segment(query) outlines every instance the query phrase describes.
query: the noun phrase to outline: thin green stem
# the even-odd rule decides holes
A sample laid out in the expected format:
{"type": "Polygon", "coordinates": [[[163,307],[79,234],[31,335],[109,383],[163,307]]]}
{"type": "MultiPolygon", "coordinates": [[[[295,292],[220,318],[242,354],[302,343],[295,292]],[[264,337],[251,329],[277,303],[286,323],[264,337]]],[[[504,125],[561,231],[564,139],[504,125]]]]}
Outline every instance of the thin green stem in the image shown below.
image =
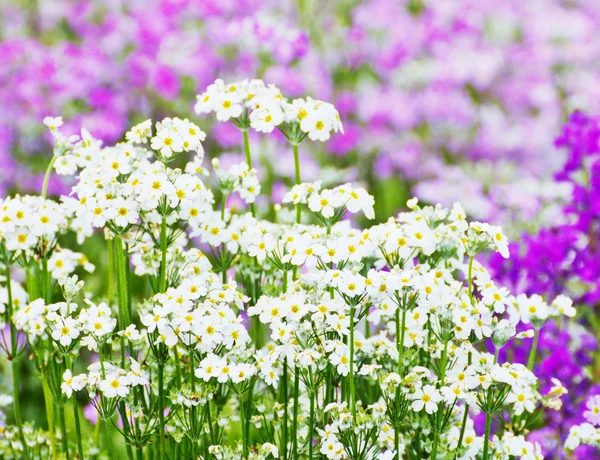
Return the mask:
{"type": "Polygon", "coordinates": [[[79,459],[84,460],[84,454],[82,442],[81,428],[80,424],[79,411],[79,406],[77,400],[74,395],[72,399],[74,417],[76,430],[77,443],[78,447],[79,459]]]}
{"type": "Polygon", "coordinates": [[[19,363],[17,358],[18,350],[18,338],[16,329],[13,320],[13,301],[11,279],[11,272],[10,261],[6,260],[5,271],[7,298],[7,318],[10,326],[11,342],[11,363],[12,373],[13,395],[13,408],[15,421],[18,431],[20,440],[23,446],[24,452],[28,458],[27,450],[28,448],[25,439],[22,422],[19,391],[20,371],[19,363]]]}
{"type": "Polygon", "coordinates": [[[129,288],[126,273],[126,266],[127,262],[123,246],[122,236],[116,235],[113,243],[117,285],[117,295],[120,319],[121,323],[120,325],[121,329],[125,329],[131,322],[128,305],[129,288]]]}
{"type": "Polygon", "coordinates": [[[310,406],[309,423],[308,446],[308,459],[311,460],[313,459],[313,443],[315,427],[315,392],[312,388],[309,390],[310,406]]]}
{"type": "Polygon", "coordinates": [[[284,412],[283,421],[282,446],[281,450],[283,455],[283,459],[286,460],[288,457],[288,367],[287,358],[285,358],[282,379],[282,392],[283,390],[282,400],[284,412]]]}
{"type": "MultiPolygon", "coordinates": [[[[469,406],[470,405],[466,404],[464,410],[463,418],[462,420],[460,433],[458,442],[457,451],[458,453],[462,445],[463,439],[465,434],[469,411],[469,406]]],[[[469,351],[468,358],[468,366],[470,366],[472,361],[472,353],[473,352],[469,351]]]]}
{"type": "Polygon", "coordinates": [[[298,460],[298,424],[299,402],[299,391],[300,377],[299,370],[296,365],[294,368],[295,377],[294,378],[294,394],[293,409],[292,432],[293,452],[293,456],[294,460],[298,460]]]}
{"type": "Polygon", "coordinates": [[[247,401],[247,406],[245,414],[246,422],[244,427],[246,434],[247,445],[250,443],[250,435],[251,421],[253,413],[254,401],[253,403],[254,384],[251,384],[248,394],[247,401]]]}
{"type": "Polygon", "coordinates": [[[206,404],[207,415],[207,419],[209,430],[211,445],[215,445],[216,444],[216,440],[215,433],[212,422],[212,418],[211,414],[210,405],[211,401],[209,399],[206,404]]]}
{"type": "Polygon", "coordinates": [[[355,348],[354,339],[355,317],[354,319],[355,312],[355,308],[352,304],[350,307],[350,335],[349,339],[350,345],[350,361],[349,374],[350,396],[350,402],[352,415],[354,420],[356,420],[356,397],[355,393],[354,370],[354,358],[355,348]]]}
{"type": "Polygon", "coordinates": [[[431,457],[432,460],[436,460],[437,458],[437,453],[439,441],[439,433],[436,431],[434,435],[434,439],[433,446],[432,450],[431,457]]]}
{"type": "Polygon", "coordinates": [[[406,310],[402,309],[401,323],[400,320],[400,314],[398,310],[396,313],[396,325],[397,329],[396,334],[397,344],[397,348],[399,356],[398,361],[398,373],[400,377],[403,377],[404,362],[403,364],[404,349],[406,322],[406,310]]]}
{"type": "Polygon", "coordinates": [[[163,216],[161,223],[160,243],[161,257],[160,273],[159,288],[159,292],[165,292],[167,285],[167,226],[166,217],[163,216]]]}
{"type": "MultiPolygon", "coordinates": [[[[295,181],[297,185],[302,183],[301,182],[300,166],[299,157],[298,144],[294,144],[293,147],[294,158],[295,170],[295,181]]],[[[302,207],[301,202],[296,205],[296,223],[301,223],[302,207]]]]}
{"type": "MultiPolygon", "coordinates": [[[[250,170],[253,168],[252,163],[252,159],[250,149],[249,138],[247,129],[242,130],[243,133],[244,149],[246,157],[246,161],[250,170]]],[[[250,203],[250,209],[253,217],[257,216],[256,215],[256,210],[255,205],[254,203],[250,203]]]]}
{"type": "Polygon", "coordinates": [[[474,256],[470,256],[469,260],[468,271],[468,293],[471,303],[472,305],[473,303],[473,284],[472,273],[474,258],[474,256]]]}
{"type": "Polygon", "coordinates": [[[488,460],[489,441],[490,435],[492,418],[492,414],[488,413],[486,413],[485,433],[484,438],[483,459],[484,460],[488,460]]]}
{"type": "Polygon", "coordinates": [[[58,451],[56,443],[56,439],[54,423],[53,404],[51,397],[49,385],[46,376],[41,376],[42,384],[46,409],[46,414],[50,439],[51,442],[52,460],[56,460],[58,451]]]}
{"type": "Polygon", "coordinates": [[[58,157],[54,155],[51,160],[46,170],[43,183],[42,188],[41,196],[45,199],[47,196],[47,190],[49,181],[52,171],[53,166],[55,162],[58,157]]]}
{"type": "Polygon", "coordinates": [[[114,294],[114,280],[116,271],[115,266],[114,249],[114,239],[106,239],[107,247],[107,265],[108,269],[107,290],[108,304],[112,305],[114,294]]]}
{"type": "Polygon", "coordinates": [[[115,450],[113,444],[112,437],[109,428],[109,424],[108,420],[105,420],[105,427],[107,442],[108,447],[109,455],[112,460],[116,460],[115,450]]]}
{"type": "Polygon", "coordinates": [[[245,410],[244,405],[244,401],[242,395],[239,396],[240,414],[241,429],[242,441],[242,457],[246,460],[248,457],[248,442],[246,432],[245,410]]]}
{"type": "Polygon", "coordinates": [[[535,359],[536,355],[538,342],[539,338],[539,333],[538,329],[534,329],[534,334],[532,346],[530,352],[528,359],[527,368],[530,370],[532,370],[535,363],[535,359]]]}
{"type": "MultiPolygon", "coordinates": [[[[401,322],[400,319],[400,313],[398,309],[396,312],[396,342],[398,353],[398,375],[402,378],[404,374],[404,349],[406,322],[406,310],[402,309],[401,322]]],[[[394,441],[397,460],[400,460],[400,445],[399,441],[400,421],[397,416],[395,427],[394,425],[394,441]]],[[[396,405],[397,403],[399,398],[397,398],[396,405]]]]}
{"type": "Polygon", "coordinates": [[[42,269],[41,273],[42,279],[42,294],[46,305],[50,304],[52,300],[52,280],[51,280],[48,268],[48,260],[46,256],[43,256],[41,261],[42,265],[42,269]]]}
{"type": "Polygon", "coordinates": [[[164,381],[164,363],[158,363],[158,380],[159,402],[159,458],[166,458],[165,445],[165,414],[164,416],[165,408],[164,381]]]}
{"type": "Polygon", "coordinates": [[[68,438],[66,425],[65,412],[63,406],[57,406],[58,410],[60,426],[61,431],[62,443],[63,450],[66,458],[68,460],[70,459],[70,455],[68,445],[68,438]]]}

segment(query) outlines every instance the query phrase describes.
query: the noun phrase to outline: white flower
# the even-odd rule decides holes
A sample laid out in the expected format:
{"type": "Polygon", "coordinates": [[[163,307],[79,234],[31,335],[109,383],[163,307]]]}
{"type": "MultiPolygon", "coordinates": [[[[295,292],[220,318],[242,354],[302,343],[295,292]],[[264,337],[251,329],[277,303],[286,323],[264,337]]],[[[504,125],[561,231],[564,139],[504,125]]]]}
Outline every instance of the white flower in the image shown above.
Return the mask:
{"type": "Polygon", "coordinates": [[[158,131],[155,136],[151,139],[151,145],[152,149],[160,151],[162,156],[167,159],[172,157],[174,153],[178,153],[183,151],[183,142],[178,133],[169,128],[165,128],[158,131]]]}
{"type": "Polygon", "coordinates": [[[125,397],[129,394],[130,388],[130,383],[129,379],[125,376],[119,375],[117,372],[113,373],[107,374],[106,378],[101,380],[99,384],[99,387],[105,397],[110,398],[121,397],[121,398],[125,397]]]}
{"type": "Polygon", "coordinates": [[[426,413],[431,414],[437,412],[438,408],[438,404],[442,399],[442,397],[437,389],[431,385],[425,385],[422,389],[418,389],[409,396],[414,401],[411,403],[411,407],[415,412],[419,412],[425,408],[426,413]]]}

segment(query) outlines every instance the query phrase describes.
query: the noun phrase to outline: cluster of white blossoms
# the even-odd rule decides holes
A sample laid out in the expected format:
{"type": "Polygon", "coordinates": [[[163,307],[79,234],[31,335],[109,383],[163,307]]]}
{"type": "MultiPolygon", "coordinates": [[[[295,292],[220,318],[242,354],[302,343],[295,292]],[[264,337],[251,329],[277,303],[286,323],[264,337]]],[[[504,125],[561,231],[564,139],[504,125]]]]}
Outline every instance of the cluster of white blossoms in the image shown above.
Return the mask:
{"type": "Polygon", "coordinates": [[[307,136],[312,140],[325,141],[329,139],[332,132],[343,132],[343,128],[338,112],[332,104],[308,98],[304,99],[300,98],[289,101],[282,95],[280,90],[273,84],[266,85],[262,80],[254,79],[225,84],[222,80],[218,79],[207,88],[206,92],[198,95],[195,110],[197,114],[214,113],[218,121],[226,121],[233,119],[235,124],[241,129],[246,130],[250,127],[259,133],[270,133],[277,127],[286,135],[291,142],[298,143],[307,136]]]}
{"type": "Polygon", "coordinates": [[[583,414],[586,421],[582,424],[571,427],[565,445],[567,449],[574,450],[581,445],[588,445],[594,447],[596,450],[600,448],[600,395],[594,395],[589,397],[586,403],[586,409],[583,414]]]}
{"type": "Polygon", "coordinates": [[[321,180],[313,183],[304,183],[293,186],[290,192],[285,195],[283,199],[283,203],[307,204],[309,209],[327,221],[331,219],[339,220],[340,215],[347,211],[354,214],[361,212],[369,219],[375,218],[374,207],[374,198],[363,189],[354,187],[349,183],[330,189],[321,190],[321,180]]]}
{"type": "MultiPolygon", "coordinates": [[[[322,457],[333,460],[388,460],[404,458],[541,459],[540,445],[526,441],[528,432],[544,410],[559,410],[566,388],[556,379],[550,391],[543,395],[533,369],[539,330],[546,321],[576,314],[570,300],[561,296],[550,302],[538,296],[515,295],[496,283],[476,257],[488,249],[509,257],[507,240],[500,228],[468,220],[462,207],[419,206],[415,198],[407,203],[408,210],[372,227],[358,228],[353,220],[374,218],[374,198],[364,189],[348,184],[323,189],[320,182],[296,183],[277,206],[249,211],[229,206],[226,198],[235,193],[252,205],[262,189],[249,160],[222,170],[219,160],[203,163],[203,133],[190,121],[167,118],[154,126],[149,120],[131,129],[120,144],[103,148],[86,133],[83,141],[72,140],[68,152],[55,152],[56,162],[66,155],[76,156],[76,181],[70,197],[57,202],[40,197],[5,198],[0,209],[0,261],[6,267],[7,281],[0,291],[0,304],[11,329],[11,343],[1,347],[16,359],[28,348],[42,380],[49,426],[48,449],[55,454],[77,450],[80,459],[106,449],[111,456],[112,442],[82,442],[77,394],[89,401],[105,425],[117,427],[129,456],[163,458],[244,459],[293,459],[322,457]],[[107,257],[106,287],[85,283],[72,274],[80,268],[94,269],[83,253],[60,246],[57,240],[74,231],[81,241],[90,236],[107,257]],[[499,351],[510,343],[534,337],[528,363],[502,362],[499,351]],[[61,429],[60,444],[53,410],[61,419],[70,403],[76,423],[76,437],[61,429]],[[184,170],[172,167],[177,154],[193,154],[184,170]],[[297,211],[295,224],[281,217],[293,205],[297,211]],[[24,287],[10,272],[24,269],[24,287]],[[474,416],[483,413],[484,426],[476,430],[474,416]]],[[[254,80],[227,85],[217,80],[199,99],[196,110],[263,131],[282,126],[296,146],[302,136],[323,140],[341,127],[337,113],[329,104],[308,100],[286,101],[275,87],[254,80]]],[[[16,411],[11,448],[28,457],[28,426],[22,424],[16,411]]],[[[585,426],[570,436],[570,446],[589,440],[591,430],[585,426]]],[[[47,121],[59,145],[66,145],[55,119],[47,121]]]]}
{"type": "Polygon", "coordinates": [[[13,198],[9,197],[0,201],[0,237],[9,251],[18,251],[31,252],[41,244],[48,245],[55,241],[60,234],[64,234],[67,230],[81,228],[81,233],[86,236],[90,234],[87,230],[92,228],[84,221],[78,220],[73,222],[74,218],[69,198],[62,203],[58,203],[38,196],[17,196],[13,198]]]}

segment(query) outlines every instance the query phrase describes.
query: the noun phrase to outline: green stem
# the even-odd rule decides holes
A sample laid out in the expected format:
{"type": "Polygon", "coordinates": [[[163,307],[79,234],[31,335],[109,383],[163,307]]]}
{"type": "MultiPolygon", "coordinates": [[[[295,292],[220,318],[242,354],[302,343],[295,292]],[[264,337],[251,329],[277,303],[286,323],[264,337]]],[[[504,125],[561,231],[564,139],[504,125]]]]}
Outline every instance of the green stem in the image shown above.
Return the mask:
{"type": "Polygon", "coordinates": [[[129,288],[127,281],[126,270],[126,264],[129,262],[126,259],[123,247],[123,241],[121,236],[118,235],[114,237],[114,256],[116,268],[117,294],[120,320],[121,320],[120,328],[124,329],[132,322],[129,314],[128,304],[129,288]]]}
{"type": "MultiPolygon", "coordinates": [[[[243,134],[244,148],[246,157],[246,161],[250,170],[253,168],[252,164],[252,160],[250,151],[249,138],[247,129],[243,129],[245,130],[242,130],[243,134]]],[[[250,209],[253,217],[257,216],[256,215],[256,210],[255,205],[254,203],[250,203],[250,209]]]]}
{"type": "Polygon", "coordinates": [[[112,305],[114,294],[114,280],[116,271],[115,267],[114,252],[114,239],[106,239],[107,247],[107,266],[108,270],[107,289],[107,293],[108,301],[109,305],[112,305]]]}
{"type": "Polygon", "coordinates": [[[55,431],[54,422],[53,405],[51,397],[49,385],[46,376],[42,376],[42,384],[43,390],[46,409],[46,413],[48,428],[51,444],[52,456],[52,460],[56,460],[57,456],[58,448],[57,450],[55,431]]]}
{"type": "Polygon", "coordinates": [[[167,281],[166,283],[167,273],[167,226],[166,217],[163,216],[161,223],[160,243],[161,257],[160,273],[159,288],[159,292],[163,293],[166,291],[167,281]]]}
{"type": "Polygon", "coordinates": [[[250,422],[252,418],[253,414],[253,409],[254,405],[253,400],[254,384],[251,384],[250,387],[247,400],[247,406],[245,414],[246,422],[244,428],[246,432],[246,436],[247,444],[251,443],[250,442],[250,432],[251,424],[250,422]]]}
{"type": "Polygon", "coordinates": [[[530,370],[532,370],[535,363],[535,359],[536,355],[538,342],[539,338],[539,331],[536,329],[534,329],[534,334],[532,346],[528,359],[527,368],[530,370]]]}
{"type": "Polygon", "coordinates": [[[473,303],[473,286],[472,271],[474,259],[474,256],[470,256],[468,268],[468,293],[471,303],[472,305],[473,303]]]}
{"type": "Polygon", "coordinates": [[[61,431],[62,439],[62,446],[67,460],[71,459],[70,458],[69,450],[68,445],[68,438],[66,424],[64,408],[63,406],[57,406],[58,408],[59,419],[61,431]]]}
{"type": "Polygon", "coordinates": [[[164,415],[165,407],[164,384],[164,363],[158,363],[158,380],[159,402],[159,458],[166,458],[165,445],[165,419],[164,415]]]}
{"type": "Polygon", "coordinates": [[[75,423],[77,440],[79,457],[80,460],[84,460],[84,454],[82,442],[81,428],[80,424],[79,411],[79,406],[77,400],[74,395],[72,399],[73,407],[73,411],[75,423]]]}
{"type": "MultiPolygon", "coordinates": [[[[297,185],[301,183],[300,166],[299,157],[298,144],[294,144],[293,147],[294,158],[295,170],[295,181],[297,185]]],[[[296,205],[296,223],[301,223],[302,207],[301,202],[296,205]]]]}
{"type": "Polygon", "coordinates": [[[448,340],[445,340],[444,347],[442,354],[441,361],[441,371],[440,378],[438,383],[438,387],[444,385],[445,374],[446,370],[447,360],[447,354],[448,340]]]}
{"type": "Polygon", "coordinates": [[[114,446],[113,445],[112,437],[109,428],[109,424],[108,420],[105,420],[105,428],[108,447],[109,455],[112,460],[116,459],[114,446]]]}
{"type": "Polygon", "coordinates": [[[46,170],[43,183],[41,195],[44,199],[47,197],[47,189],[53,166],[55,162],[58,157],[54,155],[51,160],[46,170]]]}
{"type": "Polygon", "coordinates": [[[484,439],[483,460],[488,460],[489,441],[491,428],[492,416],[491,414],[487,413],[486,414],[485,432],[484,439]]]}
{"type": "Polygon", "coordinates": [[[211,446],[216,444],[216,439],[214,430],[212,422],[212,419],[210,407],[210,400],[208,400],[206,404],[207,416],[208,425],[209,429],[209,433],[211,442],[211,446]]]}
{"type": "Polygon", "coordinates": [[[399,431],[398,426],[394,427],[394,444],[396,455],[396,460],[401,460],[400,453],[399,433],[399,431]]]}
{"type": "Polygon", "coordinates": [[[11,279],[11,270],[10,263],[7,259],[5,267],[7,297],[7,318],[10,326],[11,342],[11,356],[10,356],[12,372],[13,396],[13,408],[15,421],[18,431],[20,440],[23,446],[24,452],[27,457],[27,446],[24,435],[21,414],[19,390],[20,372],[19,362],[17,358],[18,350],[18,338],[16,329],[13,320],[13,301],[11,279]]]}
{"type": "Polygon", "coordinates": [[[406,322],[406,310],[402,310],[401,323],[400,320],[400,314],[398,310],[396,313],[396,325],[397,329],[396,333],[397,343],[397,349],[399,354],[398,363],[398,373],[400,377],[403,377],[403,361],[404,349],[406,322]],[[400,332],[400,334],[397,333],[400,332]]]}
{"type": "Polygon", "coordinates": [[[313,459],[313,443],[315,427],[315,392],[312,388],[309,390],[310,406],[309,424],[308,445],[308,459],[311,460],[313,459]]]}
{"type": "Polygon", "coordinates": [[[248,457],[248,442],[246,434],[246,430],[245,413],[244,403],[242,395],[239,396],[240,414],[241,429],[242,441],[242,457],[246,460],[248,457]]]}
{"type": "MultiPolygon", "coordinates": [[[[465,406],[461,428],[459,437],[458,444],[456,451],[459,452],[459,451],[462,446],[462,444],[464,436],[466,429],[467,419],[468,421],[469,406],[467,403],[465,406]]],[[[468,355],[468,364],[470,367],[472,360],[472,352],[470,351],[468,355]]]]}
{"type": "MultiPolygon", "coordinates": [[[[228,195],[222,192],[221,201],[221,219],[224,223],[225,217],[226,203],[228,195]]],[[[224,262],[226,259],[226,252],[227,250],[224,242],[221,247],[221,260],[224,262]]],[[[223,285],[227,283],[227,270],[224,263],[223,264],[222,281],[223,285]]]]}
{"type": "Polygon", "coordinates": [[[432,450],[431,457],[432,460],[436,460],[437,458],[437,453],[439,441],[439,434],[436,432],[435,431],[434,438],[433,446],[432,450]]]}
{"type": "Polygon", "coordinates": [[[283,421],[282,448],[283,459],[286,460],[288,457],[288,369],[287,358],[285,358],[284,361],[282,389],[283,391],[282,401],[283,405],[284,413],[283,421]]]}
{"type": "MultiPolygon", "coordinates": [[[[401,322],[399,308],[396,313],[396,343],[399,357],[398,358],[398,374],[402,379],[404,372],[404,365],[403,361],[406,323],[406,310],[402,310],[401,322]]],[[[400,460],[400,445],[399,441],[400,423],[399,417],[396,416],[396,422],[394,428],[394,440],[396,455],[396,459],[400,460]]],[[[399,395],[397,401],[399,400],[399,395]]]]}
{"type": "Polygon", "coordinates": [[[293,452],[293,456],[294,460],[298,460],[298,423],[299,401],[299,387],[300,381],[299,374],[299,370],[296,365],[294,368],[295,377],[294,378],[294,402],[293,409],[292,432],[293,452]]]}
{"type": "Polygon", "coordinates": [[[48,259],[44,255],[41,260],[42,264],[42,294],[46,305],[50,304],[52,299],[52,294],[51,283],[52,283],[49,272],[48,267],[48,259]]]}
{"type": "Polygon", "coordinates": [[[351,304],[350,311],[350,335],[349,339],[350,343],[350,364],[349,375],[350,395],[351,413],[352,411],[353,420],[356,421],[356,397],[355,393],[354,370],[354,356],[355,348],[354,339],[355,317],[354,319],[355,311],[355,307],[351,304]]]}

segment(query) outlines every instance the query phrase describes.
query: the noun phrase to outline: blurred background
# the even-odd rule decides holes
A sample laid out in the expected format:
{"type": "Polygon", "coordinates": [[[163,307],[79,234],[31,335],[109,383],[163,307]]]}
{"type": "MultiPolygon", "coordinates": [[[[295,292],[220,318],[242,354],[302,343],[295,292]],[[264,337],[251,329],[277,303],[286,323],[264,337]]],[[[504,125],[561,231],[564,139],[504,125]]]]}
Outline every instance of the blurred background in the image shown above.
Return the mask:
{"type": "MultiPolygon", "coordinates": [[[[596,0],[223,0],[0,0],[0,194],[40,191],[43,172],[53,152],[41,120],[46,116],[64,116],[67,133],[78,133],[83,126],[107,144],[121,140],[128,127],[147,118],[188,117],[207,131],[206,154],[233,161],[242,159],[241,134],[232,124],[223,124],[193,114],[194,98],[218,77],[227,81],[258,77],[279,86],[286,97],[310,96],[335,103],[346,129],[327,143],[302,143],[301,152],[303,180],[323,179],[327,183],[360,182],[375,196],[377,217],[384,220],[402,208],[407,199],[415,195],[425,202],[449,205],[460,200],[471,218],[501,224],[513,241],[511,262],[491,258],[488,265],[509,288],[553,297],[563,292],[574,297],[581,311],[577,323],[545,326],[541,347],[546,356],[537,372],[546,386],[552,376],[571,383],[570,399],[564,410],[532,434],[552,457],[564,457],[559,444],[571,424],[580,419],[586,396],[599,392],[596,386],[598,280],[600,276],[596,241],[600,207],[599,124],[594,115],[600,110],[600,1],[596,0]]],[[[284,141],[251,133],[253,152],[260,156],[259,174],[271,177],[267,191],[278,202],[294,174],[291,152],[284,141]]],[[[69,193],[69,184],[53,175],[50,193],[69,193]]]]}

